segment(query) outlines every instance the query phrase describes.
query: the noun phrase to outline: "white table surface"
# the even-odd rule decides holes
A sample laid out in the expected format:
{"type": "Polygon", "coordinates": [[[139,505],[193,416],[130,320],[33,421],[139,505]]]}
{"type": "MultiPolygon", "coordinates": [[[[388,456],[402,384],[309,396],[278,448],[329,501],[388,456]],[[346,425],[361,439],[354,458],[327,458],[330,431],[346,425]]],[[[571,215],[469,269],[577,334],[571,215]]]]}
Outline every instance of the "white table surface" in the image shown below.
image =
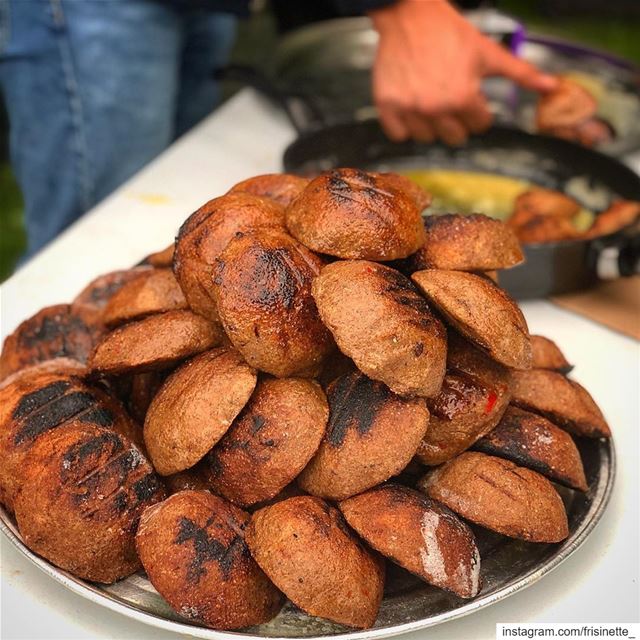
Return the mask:
{"type": "MultiPolygon", "coordinates": [[[[248,89],[235,97],[57,239],[0,288],[1,331],[3,339],[18,323],[44,306],[70,300],[94,275],[128,266],[170,242],[182,221],[206,200],[224,193],[232,184],[251,175],[281,170],[281,152],[295,134],[280,114],[248,89]]],[[[589,389],[611,423],[618,455],[618,476],[609,509],[586,543],[554,572],[526,590],[470,616],[410,635],[410,640],[494,639],[496,622],[636,622],[640,620],[639,551],[640,350],[637,342],[541,300],[522,305],[531,330],[554,338],[576,366],[574,377],[589,389]]],[[[0,542],[0,637],[4,640],[102,639],[175,640],[180,636],[139,623],[89,602],[65,589],[21,556],[3,536],[0,542]]]]}

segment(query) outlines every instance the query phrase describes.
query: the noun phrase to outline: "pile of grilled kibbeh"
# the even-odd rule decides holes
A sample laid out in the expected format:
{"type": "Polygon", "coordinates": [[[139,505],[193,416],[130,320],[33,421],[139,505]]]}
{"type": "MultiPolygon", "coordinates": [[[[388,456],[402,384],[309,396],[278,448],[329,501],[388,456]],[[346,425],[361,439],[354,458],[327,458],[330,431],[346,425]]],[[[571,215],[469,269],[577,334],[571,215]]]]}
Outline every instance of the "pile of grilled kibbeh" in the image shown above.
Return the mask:
{"type": "Polygon", "coordinates": [[[421,216],[431,197],[401,175],[338,168],[310,180],[288,175],[267,175],[249,179],[202,206],[185,221],[173,246],[147,257],[140,266],[98,277],[70,303],[46,308],[21,324],[5,341],[0,362],[0,498],[30,549],[57,566],[87,581],[113,583],[143,568],[152,584],[176,612],[195,623],[219,629],[242,628],[272,620],[287,599],[306,613],[359,629],[374,626],[383,595],[386,562],[395,563],[431,585],[468,599],[482,591],[482,565],[471,525],[533,543],[556,543],[569,536],[565,506],[553,482],[581,492],[589,489],[574,438],[609,438],[606,420],[587,391],[565,375],[572,369],[553,341],[530,334],[518,305],[495,283],[495,271],[516,265],[524,259],[512,228],[482,215],[421,216]]]}

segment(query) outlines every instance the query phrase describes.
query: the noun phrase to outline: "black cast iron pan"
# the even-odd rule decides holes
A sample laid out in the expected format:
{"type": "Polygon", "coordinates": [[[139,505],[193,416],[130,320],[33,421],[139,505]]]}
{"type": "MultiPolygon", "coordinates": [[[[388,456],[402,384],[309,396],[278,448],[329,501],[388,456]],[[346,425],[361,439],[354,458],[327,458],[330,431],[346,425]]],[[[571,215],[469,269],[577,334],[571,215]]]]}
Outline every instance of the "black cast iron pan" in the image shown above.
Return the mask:
{"type": "MultiPolygon", "coordinates": [[[[601,212],[614,198],[640,200],[640,177],[616,159],[572,143],[507,127],[495,127],[480,136],[472,137],[464,147],[453,148],[438,144],[425,144],[413,141],[396,144],[387,139],[376,120],[333,125],[302,133],[285,151],[283,163],[286,172],[310,175],[340,166],[382,170],[433,168],[488,172],[526,180],[541,186],[566,192],[588,209],[601,212]]],[[[591,241],[575,240],[524,246],[526,263],[500,273],[500,284],[518,299],[542,297],[587,288],[600,279],[609,279],[636,273],[640,264],[640,234],[636,228],[627,230],[591,241]]]]}

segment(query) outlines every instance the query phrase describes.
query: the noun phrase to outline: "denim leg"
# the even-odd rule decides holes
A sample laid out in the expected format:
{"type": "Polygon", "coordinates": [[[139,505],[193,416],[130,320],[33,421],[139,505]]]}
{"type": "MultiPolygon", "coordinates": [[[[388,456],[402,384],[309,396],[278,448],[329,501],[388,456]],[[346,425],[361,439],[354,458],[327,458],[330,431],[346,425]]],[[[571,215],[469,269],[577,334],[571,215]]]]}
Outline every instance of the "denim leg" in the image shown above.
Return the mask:
{"type": "Polygon", "coordinates": [[[24,196],[29,255],[34,253],[78,217],[162,151],[174,137],[180,53],[182,46],[181,21],[172,8],[151,0],[1,0],[5,46],[0,52],[0,80],[9,115],[12,164],[24,196]]]}
{"type": "Polygon", "coordinates": [[[209,114],[217,105],[220,99],[219,84],[213,80],[214,69],[226,65],[236,34],[237,18],[231,14],[194,11],[186,14],[184,21],[184,38],[176,119],[176,135],[180,136],[209,114]]]}

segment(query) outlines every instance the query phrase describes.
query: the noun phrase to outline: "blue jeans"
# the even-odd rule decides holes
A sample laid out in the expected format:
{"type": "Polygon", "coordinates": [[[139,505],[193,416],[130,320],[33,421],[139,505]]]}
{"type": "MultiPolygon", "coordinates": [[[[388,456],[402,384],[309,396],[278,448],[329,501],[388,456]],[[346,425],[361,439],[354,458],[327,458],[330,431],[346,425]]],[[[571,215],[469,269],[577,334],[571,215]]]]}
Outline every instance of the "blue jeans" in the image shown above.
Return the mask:
{"type": "Polygon", "coordinates": [[[231,15],[184,9],[168,0],[0,0],[0,85],[9,114],[11,161],[24,197],[28,244],[27,255],[31,255],[166,148],[172,141],[208,114],[219,100],[218,88],[211,74],[215,68],[225,63],[235,35],[235,18],[231,15]]]}

